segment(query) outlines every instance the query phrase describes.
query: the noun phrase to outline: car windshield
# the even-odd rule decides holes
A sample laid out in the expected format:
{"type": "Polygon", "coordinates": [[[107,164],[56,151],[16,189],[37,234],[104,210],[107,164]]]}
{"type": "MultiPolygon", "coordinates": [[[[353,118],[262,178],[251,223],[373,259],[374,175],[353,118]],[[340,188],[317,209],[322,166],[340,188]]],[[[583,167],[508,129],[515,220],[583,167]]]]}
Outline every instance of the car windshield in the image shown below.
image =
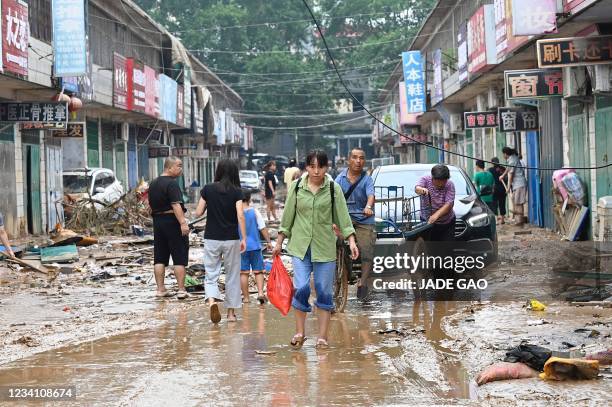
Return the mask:
{"type": "Polygon", "coordinates": [[[63,175],[63,180],[64,192],[69,194],[84,193],[88,193],[91,183],[91,176],[84,175],[63,175]]]}
{"type": "MultiPolygon", "coordinates": [[[[417,182],[422,176],[430,174],[430,170],[399,170],[395,171],[380,172],[377,176],[375,182],[375,186],[404,186],[404,195],[407,197],[416,195],[414,191],[417,182]]],[[[460,171],[456,170],[451,170],[450,173],[451,179],[455,186],[456,197],[461,198],[473,194],[474,192],[471,185],[460,171]]]]}
{"type": "Polygon", "coordinates": [[[258,178],[257,173],[253,172],[241,172],[240,174],[240,178],[247,179],[256,179],[258,178]]]}

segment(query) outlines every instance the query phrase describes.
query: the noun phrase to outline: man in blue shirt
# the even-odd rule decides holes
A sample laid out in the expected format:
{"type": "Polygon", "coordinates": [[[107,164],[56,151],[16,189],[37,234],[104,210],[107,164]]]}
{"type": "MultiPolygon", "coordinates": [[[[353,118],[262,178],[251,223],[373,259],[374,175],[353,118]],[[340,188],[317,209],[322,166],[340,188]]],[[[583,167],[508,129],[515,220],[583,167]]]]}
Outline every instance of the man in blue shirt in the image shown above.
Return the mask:
{"type": "Polygon", "coordinates": [[[367,296],[367,280],[371,271],[375,243],[376,239],[374,209],[374,201],[375,197],[373,180],[364,170],[366,158],[363,150],[355,147],[350,153],[349,157],[348,168],[344,170],[337,176],[336,181],[342,188],[356,233],[356,238],[361,258],[361,276],[357,288],[357,297],[364,300],[367,296]]]}

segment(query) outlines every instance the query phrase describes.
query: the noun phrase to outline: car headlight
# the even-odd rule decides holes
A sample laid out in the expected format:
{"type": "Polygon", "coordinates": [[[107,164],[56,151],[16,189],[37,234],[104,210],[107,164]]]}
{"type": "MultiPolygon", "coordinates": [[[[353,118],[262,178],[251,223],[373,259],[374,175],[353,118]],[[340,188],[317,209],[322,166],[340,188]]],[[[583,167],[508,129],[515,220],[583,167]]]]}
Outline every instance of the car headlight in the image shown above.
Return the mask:
{"type": "Polygon", "coordinates": [[[473,227],[483,227],[489,225],[490,219],[489,220],[489,215],[487,213],[483,213],[469,218],[467,221],[468,224],[473,227]]]}

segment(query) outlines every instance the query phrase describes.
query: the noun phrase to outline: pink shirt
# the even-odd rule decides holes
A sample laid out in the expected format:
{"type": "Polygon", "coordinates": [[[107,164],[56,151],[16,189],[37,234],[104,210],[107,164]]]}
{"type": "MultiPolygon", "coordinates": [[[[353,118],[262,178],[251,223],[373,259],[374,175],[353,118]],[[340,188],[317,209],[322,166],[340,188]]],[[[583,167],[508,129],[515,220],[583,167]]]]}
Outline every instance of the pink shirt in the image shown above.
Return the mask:
{"type": "MultiPolygon", "coordinates": [[[[455,188],[452,181],[448,180],[444,188],[439,189],[434,186],[431,174],[420,178],[416,185],[420,187],[425,188],[429,191],[431,198],[431,203],[432,211],[429,210],[429,197],[421,194],[421,218],[425,220],[447,203],[451,203],[451,208],[454,204],[455,194],[455,188]]],[[[455,217],[454,211],[452,209],[450,212],[439,219],[436,223],[443,224],[449,224],[455,217]]]]}

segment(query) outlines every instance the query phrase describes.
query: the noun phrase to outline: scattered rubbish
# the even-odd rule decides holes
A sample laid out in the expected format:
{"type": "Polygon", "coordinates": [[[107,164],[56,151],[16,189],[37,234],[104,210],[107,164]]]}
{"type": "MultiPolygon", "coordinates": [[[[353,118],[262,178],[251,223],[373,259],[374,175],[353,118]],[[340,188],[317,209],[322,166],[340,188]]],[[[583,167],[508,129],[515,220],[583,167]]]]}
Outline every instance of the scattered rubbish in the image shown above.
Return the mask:
{"type": "Polygon", "coordinates": [[[79,257],[78,250],[75,244],[70,245],[54,247],[47,247],[41,249],[41,260],[42,264],[57,263],[68,263],[78,261],[79,257]]]}
{"type": "Polygon", "coordinates": [[[536,326],[548,324],[550,324],[552,323],[543,319],[539,319],[537,320],[528,320],[527,323],[528,326],[536,326]]]}
{"type": "Polygon", "coordinates": [[[23,336],[13,341],[13,344],[22,344],[27,346],[28,347],[35,347],[40,346],[39,342],[33,338],[29,336],[23,336]]]}
{"type": "Polygon", "coordinates": [[[539,375],[540,378],[548,380],[584,380],[593,379],[597,377],[599,373],[599,362],[595,360],[569,359],[551,357],[544,366],[544,372],[539,375]]]}
{"type": "Polygon", "coordinates": [[[10,324],[10,327],[24,326],[27,324],[24,322],[20,322],[22,323],[16,323],[10,324]]]}
{"type": "MultiPolygon", "coordinates": [[[[53,270],[41,265],[39,261],[29,261],[23,260],[16,258],[10,258],[12,259],[8,259],[8,261],[16,263],[24,267],[29,268],[40,273],[49,275],[53,270]]],[[[4,255],[7,257],[5,253],[0,251],[0,254],[4,255]]]]}
{"type": "Polygon", "coordinates": [[[521,362],[526,364],[532,368],[542,372],[545,362],[552,356],[552,352],[548,349],[536,345],[528,344],[520,344],[519,346],[506,353],[505,362],[510,362],[512,363],[521,362]]]}
{"type": "Polygon", "coordinates": [[[142,237],[144,237],[145,233],[145,230],[143,226],[137,225],[133,225],[131,226],[132,230],[132,233],[137,236],[142,237]]]}
{"type": "Polygon", "coordinates": [[[534,311],[542,311],[546,310],[546,305],[545,305],[537,300],[533,299],[527,302],[527,309],[534,311]]]}
{"type": "Polygon", "coordinates": [[[527,365],[523,363],[498,362],[486,368],[477,376],[476,381],[479,386],[491,382],[496,381],[516,379],[533,378],[538,377],[538,372],[527,365]]]}
{"type": "Polygon", "coordinates": [[[600,306],[604,308],[612,308],[612,301],[590,301],[586,302],[580,301],[575,301],[570,303],[572,304],[570,305],[583,306],[600,306]]]}
{"type": "Polygon", "coordinates": [[[259,355],[274,355],[278,352],[274,351],[271,351],[255,350],[255,353],[259,355]]]}
{"type": "Polygon", "coordinates": [[[563,341],[562,344],[563,345],[569,348],[573,348],[577,346],[576,345],[566,341],[563,341]]]}
{"type": "Polygon", "coordinates": [[[64,312],[70,312],[71,310],[72,309],[68,306],[65,306],[63,309],[64,312]]]}
{"type": "Polygon", "coordinates": [[[594,360],[598,361],[600,365],[612,365],[612,348],[598,352],[589,354],[586,355],[585,359],[588,360],[594,360]]]}

